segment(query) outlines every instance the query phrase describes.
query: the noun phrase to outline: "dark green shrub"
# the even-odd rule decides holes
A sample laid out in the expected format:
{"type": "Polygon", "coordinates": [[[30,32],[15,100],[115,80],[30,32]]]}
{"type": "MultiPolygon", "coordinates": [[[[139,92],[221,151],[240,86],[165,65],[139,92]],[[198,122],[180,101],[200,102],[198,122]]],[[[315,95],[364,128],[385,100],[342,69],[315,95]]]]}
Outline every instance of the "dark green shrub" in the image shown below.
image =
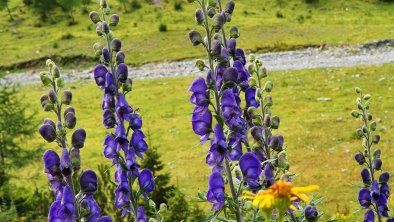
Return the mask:
{"type": "Polygon", "coordinates": [[[182,2],[178,1],[177,0],[174,4],[174,10],[177,11],[181,11],[182,9],[182,2]]]}
{"type": "Polygon", "coordinates": [[[162,32],[166,32],[167,30],[167,26],[164,24],[160,24],[159,27],[159,31],[162,32]]]}

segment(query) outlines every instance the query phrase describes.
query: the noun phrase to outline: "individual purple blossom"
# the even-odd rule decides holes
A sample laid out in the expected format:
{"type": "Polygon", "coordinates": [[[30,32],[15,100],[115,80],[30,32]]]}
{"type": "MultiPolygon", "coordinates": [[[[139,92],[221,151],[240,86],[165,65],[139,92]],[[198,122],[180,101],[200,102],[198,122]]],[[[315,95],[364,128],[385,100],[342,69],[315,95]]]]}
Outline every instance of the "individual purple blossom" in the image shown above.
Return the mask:
{"type": "Polygon", "coordinates": [[[250,79],[250,74],[246,68],[245,70],[244,63],[243,65],[241,61],[236,61],[238,60],[234,61],[233,66],[237,71],[238,73],[238,80],[237,78],[238,83],[243,91],[244,91],[249,88],[248,81],[249,77],[250,79]]]}
{"type": "Polygon", "coordinates": [[[307,222],[314,222],[316,221],[318,217],[318,213],[316,207],[314,206],[307,206],[304,211],[305,215],[305,220],[306,218],[307,222]]]}
{"type": "Polygon", "coordinates": [[[192,124],[193,131],[198,135],[201,136],[200,139],[201,142],[205,142],[208,138],[212,130],[212,116],[211,111],[207,108],[204,109],[200,111],[198,106],[194,109],[198,111],[197,112],[193,112],[191,120],[192,124]]]}
{"type": "Polygon", "coordinates": [[[72,192],[68,186],[64,186],[62,193],[62,197],[61,200],[54,201],[51,206],[50,209],[48,217],[49,221],[54,222],[56,221],[73,222],[75,221],[76,213],[75,215],[74,202],[73,194],[72,192]]]}
{"type": "Polygon", "coordinates": [[[246,152],[248,153],[243,154],[240,159],[239,161],[239,165],[243,175],[243,177],[246,181],[247,184],[251,187],[256,188],[260,187],[259,180],[260,174],[262,173],[261,164],[257,157],[252,153],[250,152],[246,152]]]}
{"type": "Polygon", "coordinates": [[[106,80],[106,73],[108,73],[108,71],[106,67],[100,64],[94,68],[93,74],[94,72],[94,77],[97,85],[98,85],[100,89],[104,89],[106,80]]]}
{"type": "Polygon", "coordinates": [[[245,96],[246,106],[249,107],[256,107],[256,108],[260,106],[260,103],[256,101],[255,94],[256,96],[256,89],[254,88],[249,88],[245,90],[245,96]]]}
{"type": "Polygon", "coordinates": [[[55,151],[50,150],[46,150],[43,155],[44,169],[45,173],[51,174],[52,176],[59,175],[60,173],[60,159],[58,155],[55,151]]]}
{"type": "MultiPolygon", "coordinates": [[[[210,102],[209,97],[208,87],[207,86],[204,79],[200,77],[197,77],[192,83],[189,89],[189,91],[193,93],[190,98],[190,102],[198,107],[202,110],[205,108],[207,108],[210,102]]],[[[196,110],[193,112],[197,112],[200,110],[196,110]]]]}
{"type": "Polygon", "coordinates": [[[238,161],[242,155],[242,146],[241,139],[237,137],[231,137],[229,140],[228,147],[232,148],[229,154],[229,158],[233,161],[238,161]]]}
{"type": "Polygon", "coordinates": [[[148,222],[148,220],[146,216],[145,208],[142,206],[138,208],[137,213],[137,222],[148,222]]]}
{"type": "Polygon", "coordinates": [[[129,121],[130,119],[130,115],[132,114],[133,110],[127,102],[123,93],[118,93],[117,97],[116,108],[117,117],[121,120],[120,121],[126,120],[129,121]]]}
{"type": "Polygon", "coordinates": [[[129,142],[126,136],[126,131],[122,122],[121,122],[119,123],[118,123],[115,129],[115,140],[117,143],[116,153],[117,151],[118,153],[121,149],[122,150],[126,153],[127,153],[129,144],[129,142]]]}
{"type": "Polygon", "coordinates": [[[103,121],[102,121],[104,126],[108,129],[113,128],[115,126],[116,122],[115,116],[114,112],[110,109],[107,109],[103,110],[103,121]]]}
{"type": "Polygon", "coordinates": [[[129,210],[128,207],[130,204],[130,187],[128,183],[127,174],[127,172],[122,169],[122,166],[118,165],[115,174],[115,180],[118,185],[115,191],[115,206],[119,209],[123,209],[122,214],[123,217],[129,210]]]}
{"type": "Polygon", "coordinates": [[[127,65],[123,64],[125,63],[120,63],[117,67],[116,71],[116,75],[119,81],[123,83],[125,83],[127,79],[128,75],[128,69],[127,65]]]}
{"type": "Polygon", "coordinates": [[[142,153],[146,151],[148,148],[148,146],[144,139],[145,137],[144,133],[140,130],[134,130],[130,142],[130,149],[133,148],[135,152],[135,156],[136,155],[142,159],[143,159],[143,157],[142,153]]]}
{"type": "Polygon", "coordinates": [[[86,138],[86,131],[82,128],[75,130],[72,135],[71,142],[72,146],[75,148],[80,149],[84,147],[84,145],[86,138]]]}
{"type": "Polygon", "coordinates": [[[213,172],[209,178],[208,187],[207,200],[213,203],[212,210],[215,211],[222,209],[225,203],[225,192],[224,181],[221,174],[217,172],[213,172]]]}
{"type": "Polygon", "coordinates": [[[115,107],[115,100],[114,95],[111,94],[107,92],[105,93],[104,94],[104,95],[102,103],[102,108],[103,110],[108,109],[114,109],[115,107]]]}
{"type": "Polygon", "coordinates": [[[375,221],[374,216],[375,216],[373,211],[372,210],[368,210],[364,215],[364,222],[373,222],[375,221]]]}
{"type": "Polygon", "coordinates": [[[141,190],[145,193],[149,193],[153,191],[155,185],[154,178],[152,172],[148,169],[144,169],[140,171],[138,178],[139,186],[141,190]]]}
{"type": "Polygon", "coordinates": [[[66,177],[71,175],[72,171],[72,167],[70,158],[69,153],[67,149],[68,148],[63,148],[60,160],[60,165],[61,173],[66,177]]]}
{"type": "Polygon", "coordinates": [[[80,184],[81,192],[88,195],[92,195],[97,191],[98,185],[98,179],[96,173],[92,170],[88,169],[88,170],[83,171],[80,177],[80,184]]]}
{"type": "Polygon", "coordinates": [[[267,188],[271,186],[275,181],[275,177],[272,169],[269,163],[266,163],[264,167],[263,173],[264,177],[264,181],[266,185],[267,188]]]}
{"type": "Polygon", "coordinates": [[[370,191],[368,188],[363,188],[359,191],[358,198],[359,202],[361,206],[361,207],[365,208],[369,208],[370,204],[371,206],[371,200],[372,202],[371,198],[370,191]]]}
{"type": "Polygon", "coordinates": [[[106,158],[113,159],[114,163],[115,165],[117,161],[117,159],[116,161],[117,151],[117,144],[115,140],[111,134],[107,134],[104,140],[104,155],[106,158]]]}
{"type": "Polygon", "coordinates": [[[56,137],[56,128],[55,128],[50,124],[44,124],[40,126],[39,131],[39,132],[44,139],[48,142],[52,142],[55,141],[56,137]]]}
{"type": "Polygon", "coordinates": [[[126,156],[126,166],[127,170],[131,172],[131,173],[134,177],[138,177],[139,176],[139,172],[138,170],[140,166],[136,160],[134,148],[130,148],[126,156]]]}
{"type": "Polygon", "coordinates": [[[215,166],[214,170],[221,171],[221,165],[226,155],[227,151],[227,146],[226,139],[224,135],[222,127],[218,124],[217,123],[214,129],[214,133],[212,138],[209,152],[206,158],[206,163],[211,166],[215,166]]]}
{"type": "Polygon", "coordinates": [[[116,88],[115,81],[112,74],[108,72],[107,72],[105,76],[105,92],[111,94],[111,95],[115,95],[116,93],[116,88]]]}
{"type": "Polygon", "coordinates": [[[133,130],[137,130],[141,129],[142,125],[142,121],[141,116],[140,116],[137,114],[131,114],[130,117],[130,125],[133,130]]]}

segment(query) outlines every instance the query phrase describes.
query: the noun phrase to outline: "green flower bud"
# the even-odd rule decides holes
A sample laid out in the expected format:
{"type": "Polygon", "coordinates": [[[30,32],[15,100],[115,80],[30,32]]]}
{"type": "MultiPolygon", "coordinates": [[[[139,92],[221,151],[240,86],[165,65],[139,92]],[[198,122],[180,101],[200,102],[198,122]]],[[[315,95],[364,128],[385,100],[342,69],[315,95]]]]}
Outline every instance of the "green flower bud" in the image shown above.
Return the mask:
{"type": "Polygon", "coordinates": [[[364,125],[362,128],[362,132],[365,134],[367,134],[369,132],[368,128],[364,125]]]}
{"type": "Polygon", "coordinates": [[[56,130],[58,135],[64,135],[65,130],[64,129],[63,125],[59,120],[56,125],[56,130]]]}
{"type": "Polygon", "coordinates": [[[94,24],[96,24],[101,21],[100,17],[98,13],[99,12],[93,11],[89,13],[89,16],[91,20],[94,24]]]}
{"type": "Polygon", "coordinates": [[[372,119],[372,114],[370,113],[368,113],[367,116],[368,121],[371,121],[372,119]]]}
{"type": "Polygon", "coordinates": [[[273,83],[271,81],[267,81],[265,84],[264,89],[266,92],[271,92],[273,88],[273,83]]]}
{"type": "Polygon", "coordinates": [[[52,75],[56,78],[59,78],[60,76],[60,72],[59,68],[55,65],[53,65],[51,69],[51,70],[52,75]]]}
{"type": "Polygon", "coordinates": [[[57,101],[57,97],[56,93],[53,89],[49,89],[48,94],[49,99],[51,102],[52,103],[56,103],[57,101]]]}
{"type": "Polygon", "coordinates": [[[43,106],[43,110],[47,112],[54,110],[54,105],[49,103],[47,104],[46,104],[43,106]]]}
{"type": "Polygon", "coordinates": [[[233,26],[230,28],[230,37],[233,38],[238,38],[240,36],[238,28],[239,27],[233,26]]]}
{"type": "Polygon", "coordinates": [[[48,95],[46,93],[44,96],[43,94],[40,98],[40,102],[43,109],[45,105],[50,104],[50,100],[48,95]]]}
{"type": "Polygon", "coordinates": [[[218,13],[214,15],[212,19],[213,21],[213,25],[215,32],[219,32],[222,28],[225,22],[225,19],[223,15],[219,13],[218,13]]]}
{"type": "Polygon", "coordinates": [[[149,218],[149,221],[147,222],[156,222],[158,221],[154,218],[149,218]]]}
{"type": "Polygon", "coordinates": [[[51,59],[47,59],[46,61],[46,65],[50,68],[52,68],[53,64],[53,61],[51,59]]]}
{"type": "Polygon", "coordinates": [[[254,107],[249,107],[247,111],[248,115],[252,118],[254,118],[256,114],[256,108],[254,107]]]}
{"type": "Polygon", "coordinates": [[[261,88],[257,88],[256,93],[256,99],[261,100],[263,95],[263,91],[264,92],[261,88]]]}
{"type": "Polygon", "coordinates": [[[355,89],[356,93],[358,93],[358,94],[362,92],[361,88],[357,87],[355,89]]]}
{"type": "Polygon", "coordinates": [[[251,77],[248,79],[248,83],[250,87],[256,88],[258,86],[257,81],[255,78],[251,77]]]}
{"type": "Polygon", "coordinates": [[[278,166],[283,169],[286,169],[288,166],[289,165],[287,159],[287,155],[285,151],[281,151],[278,155],[278,166]]]}
{"type": "Polygon", "coordinates": [[[69,105],[71,104],[72,100],[72,92],[70,90],[66,90],[63,92],[62,99],[62,104],[69,105]]]}
{"type": "Polygon", "coordinates": [[[119,22],[119,16],[116,14],[112,14],[110,18],[110,25],[113,26],[117,26],[119,22]]]}
{"type": "Polygon", "coordinates": [[[95,51],[100,50],[100,53],[103,47],[100,43],[96,42],[95,44],[94,42],[93,49],[95,51]]]}
{"type": "Polygon", "coordinates": [[[361,114],[357,111],[355,110],[354,109],[351,113],[352,116],[356,118],[360,117],[361,114]]]}
{"type": "Polygon", "coordinates": [[[253,207],[252,201],[246,201],[244,207],[245,205],[245,209],[248,211],[250,211],[254,208],[253,207]]]}
{"type": "Polygon", "coordinates": [[[81,162],[80,153],[79,149],[75,148],[72,148],[70,153],[70,157],[71,163],[73,167],[73,170],[76,171],[80,169],[81,162]]]}
{"type": "Polygon", "coordinates": [[[203,60],[197,60],[196,63],[196,65],[200,71],[203,71],[206,66],[203,60]]]}
{"type": "Polygon", "coordinates": [[[361,102],[358,102],[357,105],[358,109],[363,110],[364,107],[363,106],[361,102]]]}
{"type": "Polygon", "coordinates": [[[267,95],[264,100],[264,104],[269,107],[271,107],[273,104],[272,100],[272,96],[271,95],[267,95]]]}
{"type": "Polygon", "coordinates": [[[213,18],[213,17],[216,13],[215,8],[214,7],[210,7],[207,12],[208,17],[213,18]]]}
{"type": "Polygon", "coordinates": [[[41,72],[40,74],[40,78],[43,85],[46,86],[50,85],[52,82],[52,81],[48,75],[49,74],[45,72],[41,72]]]}
{"type": "Polygon", "coordinates": [[[100,7],[103,8],[107,8],[108,5],[106,0],[100,0],[100,7]]]}
{"type": "Polygon", "coordinates": [[[380,135],[374,135],[372,141],[374,144],[378,144],[380,140],[380,135]]]}
{"type": "Polygon", "coordinates": [[[268,72],[266,68],[267,67],[260,67],[259,71],[260,77],[265,78],[268,76],[268,72]]]}
{"type": "Polygon", "coordinates": [[[377,126],[376,122],[372,122],[370,125],[370,127],[371,131],[375,131],[377,126]]]}
{"type": "Polygon", "coordinates": [[[98,22],[97,24],[96,22],[96,32],[98,36],[102,36],[103,35],[102,26],[102,22],[98,22]]]}
{"type": "Polygon", "coordinates": [[[273,118],[272,116],[271,123],[271,128],[276,129],[280,128],[279,127],[280,122],[280,118],[278,116],[274,116],[273,118]]]}
{"type": "Polygon", "coordinates": [[[365,109],[368,110],[369,110],[370,106],[370,101],[367,101],[365,104],[365,109]]]}
{"type": "Polygon", "coordinates": [[[122,84],[123,91],[128,92],[132,91],[132,79],[128,78],[125,83],[122,84]]]}
{"type": "Polygon", "coordinates": [[[165,203],[161,203],[160,206],[159,210],[161,211],[159,212],[166,212],[168,209],[166,204],[165,203]]]}
{"type": "Polygon", "coordinates": [[[356,134],[358,137],[362,137],[364,134],[362,129],[360,128],[359,128],[356,130],[356,134]]]}
{"type": "Polygon", "coordinates": [[[156,209],[156,204],[153,200],[149,199],[149,202],[148,200],[149,205],[152,209],[156,209]]]}
{"type": "Polygon", "coordinates": [[[64,86],[64,79],[62,78],[57,78],[55,81],[56,86],[59,88],[63,88],[64,86]]]}
{"type": "MultiPolygon", "coordinates": [[[[251,63],[253,63],[256,59],[255,55],[254,54],[250,54],[248,58],[251,63]]],[[[254,69],[254,65],[253,64],[249,65],[252,66],[254,69]]],[[[249,67],[248,69],[250,69],[249,67]]]]}
{"type": "Polygon", "coordinates": [[[368,100],[372,97],[371,96],[370,94],[366,94],[363,98],[364,100],[368,100]]]}
{"type": "Polygon", "coordinates": [[[190,32],[189,33],[189,38],[191,42],[194,45],[192,46],[196,46],[202,43],[203,41],[201,34],[198,31],[194,30],[190,32]]]}

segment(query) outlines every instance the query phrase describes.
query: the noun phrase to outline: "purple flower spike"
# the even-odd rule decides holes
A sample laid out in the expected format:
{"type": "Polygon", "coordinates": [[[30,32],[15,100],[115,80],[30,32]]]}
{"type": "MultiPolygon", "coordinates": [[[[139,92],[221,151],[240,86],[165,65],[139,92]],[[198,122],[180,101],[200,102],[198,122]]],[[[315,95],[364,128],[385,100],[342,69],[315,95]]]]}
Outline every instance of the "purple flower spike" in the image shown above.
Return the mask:
{"type": "Polygon", "coordinates": [[[148,169],[144,169],[140,171],[138,179],[140,188],[144,193],[148,193],[153,191],[155,185],[154,178],[152,172],[148,169]]]}
{"type": "Polygon", "coordinates": [[[87,170],[83,171],[80,177],[80,183],[81,191],[86,194],[91,195],[93,195],[97,190],[98,185],[98,181],[96,173],[92,170],[88,169],[90,170],[87,170]]]}
{"type": "Polygon", "coordinates": [[[373,211],[372,210],[368,210],[364,215],[364,222],[372,222],[376,221],[374,220],[374,216],[375,216],[373,211]]]}
{"type": "Polygon", "coordinates": [[[243,154],[239,161],[239,165],[241,169],[243,175],[246,180],[247,184],[251,187],[256,188],[260,186],[259,181],[259,177],[262,172],[260,161],[258,159],[253,153],[249,152],[244,154],[243,154]]]}
{"type": "Polygon", "coordinates": [[[247,107],[257,107],[255,108],[259,107],[260,104],[256,101],[255,97],[256,93],[256,89],[252,88],[248,88],[245,92],[245,96],[246,104],[247,107]]]}
{"type": "Polygon", "coordinates": [[[45,173],[48,173],[52,175],[53,176],[58,175],[60,172],[60,159],[58,155],[55,151],[50,150],[46,150],[43,155],[44,169],[45,173]]]}
{"type": "Polygon", "coordinates": [[[359,202],[361,206],[361,207],[365,208],[369,208],[369,207],[371,204],[371,197],[369,189],[365,188],[363,188],[359,191],[358,198],[359,202]]]}
{"type": "Polygon", "coordinates": [[[104,89],[106,80],[105,79],[106,73],[108,73],[108,71],[106,67],[100,64],[95,67],[93,73],[94,71],[94,76],[96,83],[99,87],[100,89],[104,89]]]}
{"type": "Polygon", "coordinates": [[[142,206],[138,208],[137,213],[137,222],[148,222],[146,215],[145,208],[142,206]]]}
{"type": "MultiPolygon", "coordinates": [[[[201,136],[200,142],[205,142],[208,138],[212,128],[212,115],[209,109],[207,108],[203,110],[198,112],[193,112],[191,121],[193,130],[196,134],[201,136]]],[[[195,109],[196,110],[197,106],[195,109]]]]}
{"type": "Polygon", "coordinates": [[[111,95],[115,95],[116,93],[116,87],[115,82],[113,78],[113,75],[111,73],[107,72],[105,76],[105,91],[106,93],[110,93],[111,95]]]}
{"type": "Polygon", "coordinates": [[[66,177],[71,175],[72,171],[72,167],[68,150],[65,148],[63,148],[60,160],[60,165],[61,173],[66,177]]]}
{"type": "Polygon", "coordinates": [[[215,173],[212,173],[209,179],[207,198],[207,200],[213,203],[212,211],[216,211],[222,209],[225,203],[225,192],[224,181],[221,174],[217,172],[213,172],[215,173]]]}
{"type": "Polygon", "coordinates": [[[148,146],[144,139],[145,137],[145,136],[141,130],[135,130],[132,135],[130,143],[130,147],[134,148],[135,152],[136,155],[142,159],[143,159],[142,152],[145,152],[148,148],[148,146]]]}

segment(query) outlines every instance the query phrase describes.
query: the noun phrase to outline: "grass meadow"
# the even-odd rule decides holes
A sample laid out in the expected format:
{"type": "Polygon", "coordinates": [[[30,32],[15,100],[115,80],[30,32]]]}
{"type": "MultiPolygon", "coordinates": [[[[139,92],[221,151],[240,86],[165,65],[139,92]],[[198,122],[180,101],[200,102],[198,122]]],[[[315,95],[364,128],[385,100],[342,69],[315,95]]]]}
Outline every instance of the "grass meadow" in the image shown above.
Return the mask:
{"type": "MultiPolygon", "coordinates": [[[[379,145],[383,155],[383,170],[391,171],[394,167],[394,112],[394,63],[381,66],[317,69],[294,71],[279,71],[271,72],[268,78],[274,82],[274,89],[272,93],[274,104],[272,113],[281,117],[281,126],[278,132],[284,135],[292,172],[301,174],[295,181],[296,185],[318,184],[321,188],[318,193],[325,196],[325,202],[319,206],[325,213],[325,218],[329,218],[337,214],[348,215],[359,210],[357,193],[362,184],[359,174],[360,168],[354,160],[353,156],[361,147],[361,141],[356,139],[355,130],[361,123],[350,116],[351,110],[355,108],[355,86],[359,86],[366,92],[372,94],[371,110],[381,132],[382,139],[379,145]],[[320,98],[330,98],[323,102],[320,98]]],[[[199,189],[206,190],[206,183],[210,169],[205,163],[205,157],[209,148],[207,143],[201,147],[198,143],[198,137],[193,134],[189,120],[192,109],[187,90],[194,77],[135,80],[133,92],[127,96],[134,108],[139,107],[144,120],[143,131],[149,132],[152,145],[157,148],[165,165],[165,170],[171,174],[172,182],[185,192],[189,198],[195,195],[199,189]]],[[[110,161],[102,156],[102,143],[105,131],[101,123],[101,93],[92,80],[69,83],[67,87],[73,89],[74,98],[73,103],[77,109],[78,127],[85,127],[88,136],[85,146],[81,151],[83,169],[89,166],[96,167],[100,162],[110,166],[110,161]]],[[[27,166],[12,173],[13,177],[11,183],[18,187],[36,187],[40,189],[48,189],[47,181],[43,169],[40,151],[38,155],[32,156],[27,166]]],[[[48,114],[40,109],[39,96],[46,92],[46,88],[36,85],[27,85],[22,87],[21,94],[32,107],[32,112],[37,111],[35,118],[38,123],[48,114]]],[[[20,142],[26,150],[49,148],[56,149],[55,145],[49,145],[36,133],[34,137],[20,142]]]]}

